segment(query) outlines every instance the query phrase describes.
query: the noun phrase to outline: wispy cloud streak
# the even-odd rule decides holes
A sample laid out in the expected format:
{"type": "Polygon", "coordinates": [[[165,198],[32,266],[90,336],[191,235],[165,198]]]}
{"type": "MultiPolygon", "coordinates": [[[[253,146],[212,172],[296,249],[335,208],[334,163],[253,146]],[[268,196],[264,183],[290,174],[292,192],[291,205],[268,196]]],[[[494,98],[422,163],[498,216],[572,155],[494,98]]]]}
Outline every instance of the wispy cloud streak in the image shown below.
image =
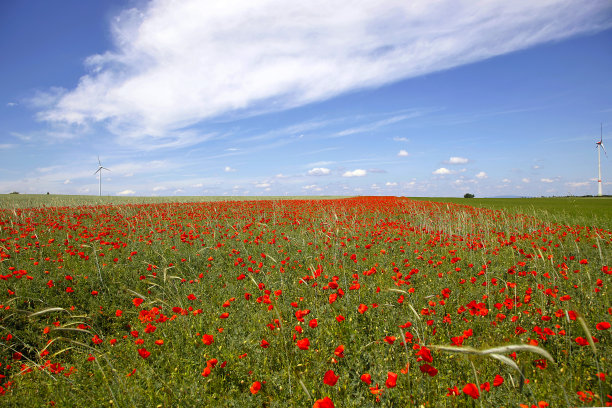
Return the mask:
{"type": "MultiPolygon", "coordinates": [[[[611,27],[610,3],[605,0],[582,2],[562,0],[476,2],[469,0],[412,1],[396,0],[369,0],[357,3],[337,0],[316,0],[305,2],[228,0],[224,2],[191,0],[153,0],[141,9],[126,10],[115,19],[112,28],[115,47],[107,52],[89,57],[86,64],[88,71],[74,89],[52,89],[32,100],[40,108],[39,119],[81,126],[99,122],[127,143],[150,139],[149,147],[175,148],[193,144],[212,136],[191,131],[190,127],[207,120],[227,116],[245,116],[286,109],[324,100],[354,90],[384,85],[399,80],[449,68],[583,33],[595,32],[611,27]]],[[[344,131],[346,135],[365,130],[356,128],[344,131]]]]}

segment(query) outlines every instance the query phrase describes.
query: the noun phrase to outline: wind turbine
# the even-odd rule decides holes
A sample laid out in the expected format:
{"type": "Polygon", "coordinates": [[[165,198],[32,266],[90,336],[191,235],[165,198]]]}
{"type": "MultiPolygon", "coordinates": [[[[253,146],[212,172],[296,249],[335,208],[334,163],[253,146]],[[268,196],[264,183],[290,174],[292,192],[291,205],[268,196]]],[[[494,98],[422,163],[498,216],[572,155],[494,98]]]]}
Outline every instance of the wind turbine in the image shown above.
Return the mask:
{"type": "Polygon", "coordinates": [[[98,173],[99,173],[99,194],[101,197],[101,184],[102,174],[102,170],[106,170],[111,171],[110,169],[103,167],[98,156],[98,160],[99,166],[97,170],[94,174],[94,175],[98,173]]]}
{"type": "Polygon", "coordinates": [[[602,187],[601,166],[601,161],[600,152],[602,148],[607,158],[607,153],[603,144],[602,139],[603,131],[603,127],[601,123],[600,136],[600,141],[596,143],[596,147],[598,151],[598,196],[602,196],[602,187]]]}

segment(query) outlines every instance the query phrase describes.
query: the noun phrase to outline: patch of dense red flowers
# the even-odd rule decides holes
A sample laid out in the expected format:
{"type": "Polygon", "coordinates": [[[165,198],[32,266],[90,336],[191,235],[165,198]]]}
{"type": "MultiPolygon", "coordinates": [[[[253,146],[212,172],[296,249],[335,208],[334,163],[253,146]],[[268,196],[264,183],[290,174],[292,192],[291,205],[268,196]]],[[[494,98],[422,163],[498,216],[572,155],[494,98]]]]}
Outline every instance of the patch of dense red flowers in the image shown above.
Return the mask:
{"type": "Polygon", "coordinates": [[[229,390],[257,400],[259,404],[308,396],[307,406],[333,407],[340,397],[366,403],[411,401],[416,407],[432,398],[464,398],[491,402],[519,395],[518,377],[486,355],[473,358],[483,383],[465,377],[473,370],[451,351],[440,352],[436,344],[463,350],[518,344],[540,347],[560,359],[554,364],[534,353],[519,351],[501,356],[527,368],[521,384],[542,384],[560,364],[576,378],[596,371],[595,380],[576,385],[573,404],[595,401],[608,372],[591,365],[593,353],[609,354],[612,313],[609,302],[611,232],[602,229],[546,223],[529,216],[470,207],[388,197],[364,197],[351,199],[311,201],[300,200],[45,208],[0,210],[0,339],[4,348],[0,355],[0,394],[7,398],[32,372],[43,371],[52,378],[83,375],[88,387],[104,389],[93,369],[123,364],[106,375],[114,379],[117,372],[134,386],[152,372],[169,383],[175,366],[163,373],[164,363],[187,366],[187,376],[213,396],[229,390]],[[413,390],[426,390],[431,393],[424,397],[413,390]]]}

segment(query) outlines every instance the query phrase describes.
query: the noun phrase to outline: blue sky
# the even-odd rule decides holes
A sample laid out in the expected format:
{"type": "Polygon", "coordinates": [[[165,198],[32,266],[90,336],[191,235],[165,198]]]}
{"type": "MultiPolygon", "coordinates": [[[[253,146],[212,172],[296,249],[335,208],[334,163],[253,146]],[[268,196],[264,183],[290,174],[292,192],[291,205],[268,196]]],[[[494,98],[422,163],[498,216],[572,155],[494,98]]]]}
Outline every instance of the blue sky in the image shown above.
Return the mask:
{"type": "MultiPolygon", "coordinates": [[[[110,171],[103,173],[102,195],[352,195],[461,196],[468,191],[480,197],[597,194],[597,148],[602,122],[604,145],[612,136],[612,5],[606,0],[583,2],[559,0],[525,1],[364,1],[359,3],[338,1],[285,2],[281,1],[96,1],[64,0],[60,2],[11,0],[0,3],[0,156],[0,192],[98,194],[97,156],[110,171]]],[[[602,154],[603,193],[612,194],[612,159],[602,154]]]]}

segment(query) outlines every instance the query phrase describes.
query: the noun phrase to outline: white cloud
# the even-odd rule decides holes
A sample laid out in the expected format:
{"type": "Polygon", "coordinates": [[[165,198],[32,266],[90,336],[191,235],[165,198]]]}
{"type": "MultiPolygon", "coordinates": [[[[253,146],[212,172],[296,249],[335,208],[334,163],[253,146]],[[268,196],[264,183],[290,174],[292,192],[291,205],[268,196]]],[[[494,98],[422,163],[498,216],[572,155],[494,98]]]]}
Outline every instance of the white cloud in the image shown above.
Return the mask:
{"type": "Polygon", "coordinates": [[[316,192],[322,191],[322,188],[321,188],[315,184],[313,184],[311,185],[303,186],[302,188],[303,190],[312,191],[318,191],[316,192]]]}
{"type": "Polygon", "coordinates": [[[478,173],[474,176],[479,179],[484,179],[488,178],[488,174],[487,176],[486,172],[482,171],[478,173]]]}
{"type": "Polygon", "coordinates": [[[65,185],[70,184],[72,183],[70,179],[66,179],[63,183],[65,185]]]}
{"type": "Polygon", "coordinates": [[[403,149],[399,151],[397,155],[401,157],[405,157],[409,156],[409,154],[405,149],[404,151],[403,149]]]}
{"type": "Polygon", "coordinates": [[[399,184],[396,182],[386,182],[385,185],[386,186],[393,187],[391,186],[396,186],[399,184]]]}
{"type": "Polygon", "coordinates": [[[198,184],[194,184],[191,186],[195,188],[199,188],[203,187],[203,183],[196,183],[198,184]]]}
{"type": "Polygon", "coordinates": [[[237,170],[233,168],[232,168],[229,166],[225,166],[224,171],[227,172],[234,172],[237,170]]]}
{"type": "Polygon", "coordinates": [[[162,186],[155,186],[153,189],[154,192],[163,191],[167,189],[166,187],[162,186]]]}
{"type": "Polygon", "coordinates": [[[330,173],[330,169],[322,167],[317,167],[308,171],[308,175],[316,176],[329,175],[330,173]]]}
{"type": "Polygon", "coordinates": [[[594,185],[590,182],[587,181],[583,182],[567,182],[566,184],[571,187],[577,188],[578,187],[585,187],[590,185],[594,185]]]}
{"type": "Polygon", "coordinates": [[[260,184],[256,184],[255,187],[260,188],[266,188],[270,187],[270,184],[268,183],[258,183],[260,184]]]}
{"type": "Polygon", "coordinates": [[[435,170],[432,174],[437,175],[444,175],[450,174],[454,173],[452,172],[448,169],[443,167],[435,170]]]}
{"type": "Polygon", "coordinates": [[[511,183],[511,180],[507,178],[505,178],[501,181],[504,183],[511,183]]]}
{"type": "Polygon", "coordinates": [[[553,179],[547,178],[541,178],[540,181],[546,183],[553,183],[554,181],[553,179]]]}
{"type": "Polygon", "coordinates": [[[394,137],[393,140],[397,142],[409,142],[409,139],[405,137],[394,137]]]}
{"type": "Polygon", "coordinates": [[[528,178],[522,178],[521,182],[522,181],[524,183],[529,183],[530,181],[530,179],[528,178]]]}
{"type": "Polygon", "coordinates": [[[452,164],[465,164],[469,162],[469,159],[461,157],[450,157],[450,158],[447,163],[452,164]]]}
{"type": "Polygon", "coordinates": [[[579,34],[600,31],[611,27],[608,0],[573,2],[565,0],[527,1],[502,0],[483,2],[451,0],[430,1],[368,0],[356,3],[339,0],[314,0],[306,2],[230,0],[221,3],[196,0],[156,0],[125,11],[115,19],[112,28],[114,48],[86,59],[88,71],[74,89],[53,88],[30,101],[43,109],[38,116],[43,120],[81,125],[96,122],[104,123],[114,135],[123,135],[126,143],[147,137],[150,142],[141,148],[186,146],[213,136],[184,129],[203,120],[231,113],[246,115],[285,109],[323,100],[353,90],[379,86],[396,81],[450,68],[579,34]]]}
{"type": "Polygon", "coordinates": [[[367,174],[366,170],[361,169],[357,169],[352,171],[347,171],[341,175],[344,177],[362,177],[366,175],[367,174]]]}
{"type": "Polygon", "coordinates": [[[410,118],[414,118],[422,115],[424,112],[414,111],[408,114],[398,115],[385,119],[372,123],[357,127],[346,129],[342,131],[336,133],[334,136],[338,137],[351,135],[361,133],[374,131],[382,127],[405,120],[410,118]]]}
{"type": "Polygon", "coordinates": [[[121,191],[116,194],[118,195],[134,195],[135,193],[135,191],[128,189],[121,191]]]}

